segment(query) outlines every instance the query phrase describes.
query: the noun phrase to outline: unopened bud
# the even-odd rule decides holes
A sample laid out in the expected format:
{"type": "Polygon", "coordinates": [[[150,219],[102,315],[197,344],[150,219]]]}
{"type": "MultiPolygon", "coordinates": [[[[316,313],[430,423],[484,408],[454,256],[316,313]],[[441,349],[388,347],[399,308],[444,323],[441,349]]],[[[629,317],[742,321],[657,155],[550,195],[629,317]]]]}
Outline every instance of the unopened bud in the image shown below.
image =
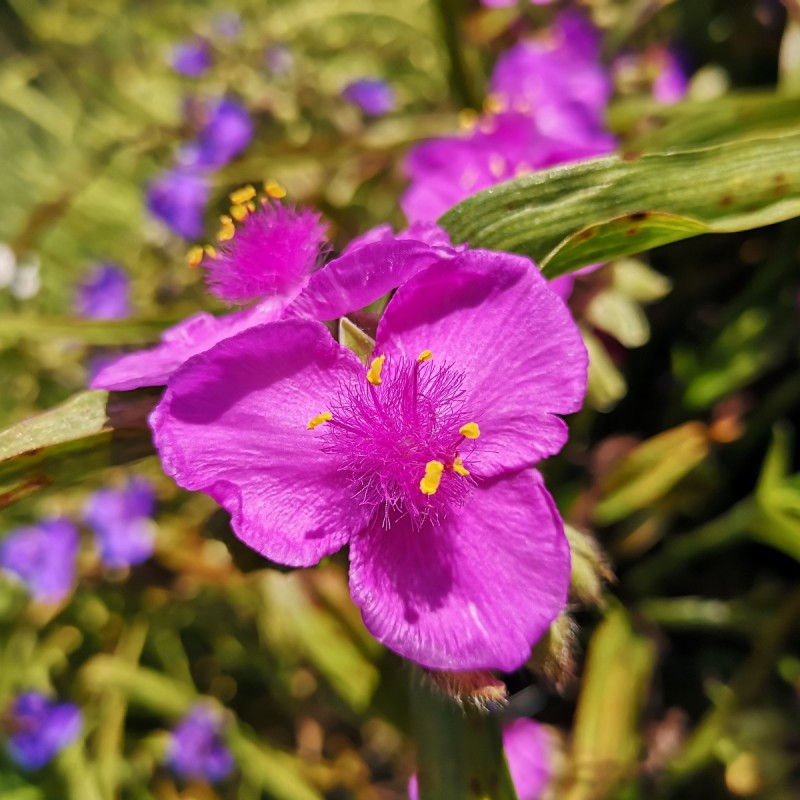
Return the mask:
{"type": "Polygon", "coordinates": [[[614,581],[615,577],[608,562],[608,558],[594,536],[589,533],[581,531],[569,525],[565,525],[565,532],[570,543],[571,559],[570,598],[586,606],[603,607],[603,588],[606,583],[614,581]]]}
{"type": "Polygon", "coordinates": [[[425,681],[437,691],[461,705],[469,705],[483,710],[487,710],[505,705],[507,698],[507,687],[488,670],[464,671],[455,672],[447,671],[430,670],[422,668],[420,673],[425,681]]]}
{"type": "Polygon", "coordinates": [[[576,677],[577,626],[573,619],[567,612],[563,612],[552,624],[546,633],[535,646],[527,665],[547,686],[563,694],[573,683],[576,677]]]}

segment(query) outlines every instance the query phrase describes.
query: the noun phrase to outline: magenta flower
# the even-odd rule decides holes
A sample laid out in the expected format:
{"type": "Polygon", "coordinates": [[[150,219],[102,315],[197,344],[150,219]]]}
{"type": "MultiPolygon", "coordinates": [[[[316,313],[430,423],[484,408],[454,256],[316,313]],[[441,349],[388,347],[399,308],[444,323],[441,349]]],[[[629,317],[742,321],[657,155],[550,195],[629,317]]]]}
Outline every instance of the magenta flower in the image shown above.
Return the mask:
{"type": "Polygon", "coordinates": [[[222,726],[220,716],[211,709],[201,705],[195,705],[173,731],[167,758],[172,769],[178,776],[188,779],[201,779],[214,783],[222,780],[232,772],[234,765],[233,756],[222,740],[220,733],[222,726]]]}
{"type": "MultiPolygon", "coordinates": [[[[349,543],[351,592],[372,635],[399,654],[433,669],[516,669],[565,604],[569,578],[569,552],[558,512],[533,464],[562,449],[568,429],[558,415],[579,410],[585,390],[587,358],[580,335],[566,308],[529,260],[505,253],[468,251],[437,258],[401,285],[387,307],[377,332],[376,356],[368,370],[317,321],[293,318],[248,329],[187,362],[172,378],[150,421],[165,470],[185,489],[205,491],[231,513],[233,529],[243,541],[269,559],[290,566],[309,566],[349,543]]],[[[373,243],[354,251],[363,258],[373,243]]]]}
{"type": "Polygon", "coordinates": [[[269,204],[264,200],[261,211],[247,215],[231,239],[220,243],[214,256],[206,256],[203,262],[210,291],[226,302],[242,304],[256,300],[279,299],[285,304],[296,297],[306,284],[319,259],[325,240],[326,225],[318,214],[306,209],[291,209],[277,203],[269,204]]]}
{"type": "Polygon", "coordinates": [[[71,522],[61,517],[43,521],[34,526],[20,528],[9,534],[0,542],[0,568],[21,581],[34,599],[50,603],[58,603],[67,597],[71,590],[75,579],[76,561],[79,545],[78,531],[71,522]]]}
{"type": "Polygon", "coordinates": [[[418,145],[409,153],[405,167],[411,183],[400,202],[409,220],[435,220],[457,203],[477,192],[531,171],[607,153],[614,148],[614,139],[604,130],[603,117],[611,91],[611,83],[600,62],[598,33],[579,15],[566,13],[561,15],[547,37],[518,43],[498,60],[490,84],[489,112],[483,115],[472,128],[458,135],[436,139],[418,145]]]}
{"type": "MultiPolygon", "coordinates": [[[[539,800],[550,781],[551,771],[551,760],[549,736],[544,728],[531,719],[517,719],[504,726],[502,736],[506,760],[518,800],[539,800]]],[[[417,776],[413,775],[409,782],[408,790],[409,800],[418,800],[419,793],[417,776]]]]}
{"type": "Polygon", "coordinates": [[[106,488],[93,493],[87,502],[84,512],[87,524],[94,531],[102,563],[109,567],[122,568],[143,562],[151,556],[154,548],[154,526],[151,518],[155,500],[153,489],[149,482],[136,476],[123,488],[106,488]]]}
{"type": "Polygon", "coordinates": [[[354,242],[337,258],[313,273],[323,247],[323,224],[318,216],[307,211],[289,209],[265,203],[247,218],[231,239],[221,244],[215,258],[206,258],[203,263],[209,270],[209,281],[223,299],[240,301],[261,298],[255,307],[217,317],[204,312],[192,316],[165,332],[160,344],[150,349],[122,356],[101,367],[92,378],[91,387],[119,391],[165,384],[172,373],[189,358],[207,350],[219,342],[253,326],[276,320],[285,315],[331,320],[367,305],[395,288],[421,268],[456,251],[450,247],[447,234],[435,225],[419,225],[395,236],[387,225],[379,227],[354,242]]]}
{"type": "Polygon", "coordinates": [[[74,741],[80,733],[82,722],[82,714],[78,707],[70,703],[56,703],[39,693],[31,691],[18,695],[4,716],[4,726],[9,730],[8,751],[15,762],[25,769],[36,770],[46,765],[55,755],[74,741]]]}

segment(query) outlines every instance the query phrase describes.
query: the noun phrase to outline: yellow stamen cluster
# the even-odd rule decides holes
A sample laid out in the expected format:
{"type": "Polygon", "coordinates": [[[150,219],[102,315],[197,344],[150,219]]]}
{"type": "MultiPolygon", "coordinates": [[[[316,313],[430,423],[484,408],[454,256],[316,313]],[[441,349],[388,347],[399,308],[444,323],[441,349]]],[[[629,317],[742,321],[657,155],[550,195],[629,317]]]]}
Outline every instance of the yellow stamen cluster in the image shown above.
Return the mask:
{"type": "Polygon", "coordinates": [[[274,180],[270,179],[264,182],[264,190],[268,196],[277,199],[282,199],[287,195],[287,191],[281,184],[274,180]]]}
{"type": "Polygon", "coordinates": [[[477,439],[480,435],[480,430],[478,424],[474,422],[468,422],[459,429],[459,433],[467,439],[477,439]]]}
{"type": "Polygon", "coordinates": [[[187,260],[189,268],[195,268],[202,262],[204,254],[204,250],[202,246],[198,245],[194,245],[187,253],[187,260]]]}
{"type": "Polygon", "coordinates": [[[226,215],[222,215],[220,218],[221,227],[217,234],[217,241],[222,242],[227,241],[233,238],[235,234],[235,228],[232,218],[226,215]]]}
{"type": "Polygon", "coordinates": [[[229,198],[232,204],[236,206],[246,206],[247,203],[255,198],[257,194],[255,188],[251,185],[247,185],[229,194],[229,198]]]}
{"type": "Polygon", "coordinates": [[[380,385],[382,383],[381,376],[381,372],[386,358],[385,354],[373,359],[367,373],[367,381],[374,386],[380,385]]]}
{"type": "Polygon", "coordinates": [[[333,417],[332,412],[325,411],[312,418],[308,423],[307,428],[308,430],[312,430],[326,422],[330,421],[333,417]]]}
{"type": "Polygon", "coordinates": [[[417,362],[421,363],[432,359],[433,355],[430,350],[426,349],[421,352],[417,358],[417,362]]]}
{"type": "Polygon", "coordinates": [[[444,469],[444,465],[441,461],[432,460],[426,464],[424,477],[420,480],[420,489],[423,494],[430,495],[435,494],[439,487],[444,469]]]}

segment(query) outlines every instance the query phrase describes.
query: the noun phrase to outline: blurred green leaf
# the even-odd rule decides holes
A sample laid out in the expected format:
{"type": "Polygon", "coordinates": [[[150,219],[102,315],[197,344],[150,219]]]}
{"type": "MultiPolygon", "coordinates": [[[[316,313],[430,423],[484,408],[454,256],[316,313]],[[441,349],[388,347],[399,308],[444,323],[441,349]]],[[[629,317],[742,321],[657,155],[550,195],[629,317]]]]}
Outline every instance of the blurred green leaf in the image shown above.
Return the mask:
{"type": "Polygon", "coordinates": [[[589,357],[587,400],[592,407],[602,411],[608,411],[624,396],[627,390],[627,385],[624,377],[614,363],[606,348],[588,327],[581,326],[581,332],[589,357]]]}
{"type": "Polygon", "coordinates": [[[564,800],[598,800],[618,796],[613,792],[633,777],[641,746],[640,725],[656,660],[656,645],[651,639],[635,631],[626,612],[620,607],[609,614],[596,631],[590,643],[571,745],[567,787],[561,789],[558,796],[564,800]]]}
{"type": "Polygon", "coordinates": [[[498,719],[494,716],[469,706],[462,708],[452,699],[433,689],[414,670],[411,680],[411,701],[414,735],[417,751],[417,771],[420,800],[462,800],[467,797],[477,800],[517,800],[503,753],[501,734],[498,719]]]}
{"type": "Polygon", "coordinates": [[[456,242],[468,241],[471,246],[522,253],[535,259],[550,279],[592,263],[605,261],[704,233],[741,231],[800,216],[800,132],[789,135],[733,142],[700,149],[646,154],[632,158],[612,156],[537,172],[497,186],[470,197],[445,214],[440,221],[456,242]]]}
{"type": "Polygon", "coordinates": [[[8,505],[38,489],[54,484],[64,485],[77,481],[92,471],[115,464],[126,463],[153,453],[151,438],[145,419],[154,404],[155,397],[148,393],[130,393],[110,396],[106,391],[84,391],[58,406],[0,432],[0,507],[8,505]]]}
{"type": "Polygon", "coordinates": [[[654,100],[638,98],[616,102],[610,109],[609,122],[612,129],[626,137],[623,149],[629,152],[663,150],[670,148],[683,149],[720,143],[727,141],[797,131],[797,124],[800,117],[800,99],[787,94],[761,90],[757,91],[740,91],[709,100],[695,100],[690,98],[672,105],[665,105],[654,100]]]}
{"type": "Polygon", "coordinates": [[[688,422],[649,439],[635,447],[601,482],[602,499],[595,508],[594,519],[598,524],[606,525],[620,520],[661,498],[705,459],[710,449],[706,426],[698,422],[688,422]]]}
{"type": "Polygon", "coordinates": [[[613,288],[609,287],[600,291],[591,298],[585,310],[585,318],[597,328],[609,334],[627,348],[640,347],[648,341],[650,332],[648,320],[639,303],[613,288]]]}
{"type": "Polygon", "coordinates": [[[800,474],[788,475],[792,458],[790,429],[786,426],[777,426],[773,433],[773,442],[767,454],[755,495],[756,501],[760,514],[753,527],[754,537],[800,561],[800,474]]]}

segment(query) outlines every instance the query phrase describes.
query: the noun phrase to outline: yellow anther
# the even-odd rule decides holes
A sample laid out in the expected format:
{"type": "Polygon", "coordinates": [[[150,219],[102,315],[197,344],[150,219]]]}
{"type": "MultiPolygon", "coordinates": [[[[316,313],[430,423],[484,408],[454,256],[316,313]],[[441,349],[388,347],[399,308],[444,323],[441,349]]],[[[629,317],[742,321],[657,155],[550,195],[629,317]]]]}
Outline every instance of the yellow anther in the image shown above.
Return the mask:
{"type": "Polygon", "coordinates": [[[254,202],[250,201],[246,204],[245,208],[246,207],[250,213],[252,213],[256,210],[256,206],[254,202]]]}
{"type": "Polygon", "coordinates": [[[480,435],[480,430],[478,424],[474,422],[468,422],[459,429],[459,433],[467,439],[477,439],[480,435]]]}
{"type": "Polygon", "coordinates": [[[247,205],[233,205],[230,210],[230,214],[233,219],[240,222],[246,218],[250,212],[247,205]]]}
{"type": "Polygon", "coordinates": [[[452,467],[453,471],[459,475],[464,476],[470,475],[470,471],[466,469],[463,465],[463,461],[461,457],[455,457],[452,467]]]}
{"type": "Polygon", "coordinates": [[[206,255],[210,258],[215,258],[217,254],[216,249],[211,245],[207,245],[203,248],[206,255]]]}
{"type": "Polygon", "coordinates": [[[420,480],[420,489],[424,495],[432,495],[436,493],[440,485],[442,475],[444,468],[444,463],[434,460],[426,464],[424,477],[420,480]]]}
{"type": "Polygon", "coordinates": [[[310,420],[307,426],[307,430],[312,430],[326,422],[331,420],[333,416],[331,412],[326,411],[321,413],[310,420]]]}
{"type": "Polygon", "coordinates": [[[470,108],[465,108],[458,113],[458,125],[463,130],[471,130],[476,124],[478,117],[478,112],[470,108]]]}
{"type": "Polygon", "coordinates": [[[280,199],[287,195],[286,189],[279,183],[272,179],[270,179],[264,182],[264,190],[271,198],[280,199]]]}
{"type": "Polygon", "coordinates": [[[228,216],[224,215],[220,217],[221,226],[216,239],[221,242],[230,240],[235,236],[235,228],[232,219],[228,216]]]}
{"type": "Polygon", "coordinates": [[[199,245],[195,245],[187,252],[187,260],[189,268],[195,268],[202,262],[204,255],[203,247],[199,245]]]}
{"type": "Polygon", "coordinates": [[[503,97],[496,95],[489,95],[484,102],[484,106],[485,110],[491,113],[499,113],[505,110],[506,104],[503,97]]]}
{"type": "Polygon", "coordinates": [[[242,205],[253,199],[257,195],[255,188],[251,185],[247,185],[229,194],[229,198],[234,205],[242,205]]]}
{"type": "Polygon", "coordinates": [[[369,383],[376,386],[381,384],[381,372],[386,358],[385,354],[373,359],[367,373],[367,379],[369,383]]]}
{"type": "Polygon", "coordinates": [[[417,362],[422,362],[427,361],[432,359],[433,355],[430,350],[426,349],[427,350],[423,350],[417,358],[417,362]]]}

